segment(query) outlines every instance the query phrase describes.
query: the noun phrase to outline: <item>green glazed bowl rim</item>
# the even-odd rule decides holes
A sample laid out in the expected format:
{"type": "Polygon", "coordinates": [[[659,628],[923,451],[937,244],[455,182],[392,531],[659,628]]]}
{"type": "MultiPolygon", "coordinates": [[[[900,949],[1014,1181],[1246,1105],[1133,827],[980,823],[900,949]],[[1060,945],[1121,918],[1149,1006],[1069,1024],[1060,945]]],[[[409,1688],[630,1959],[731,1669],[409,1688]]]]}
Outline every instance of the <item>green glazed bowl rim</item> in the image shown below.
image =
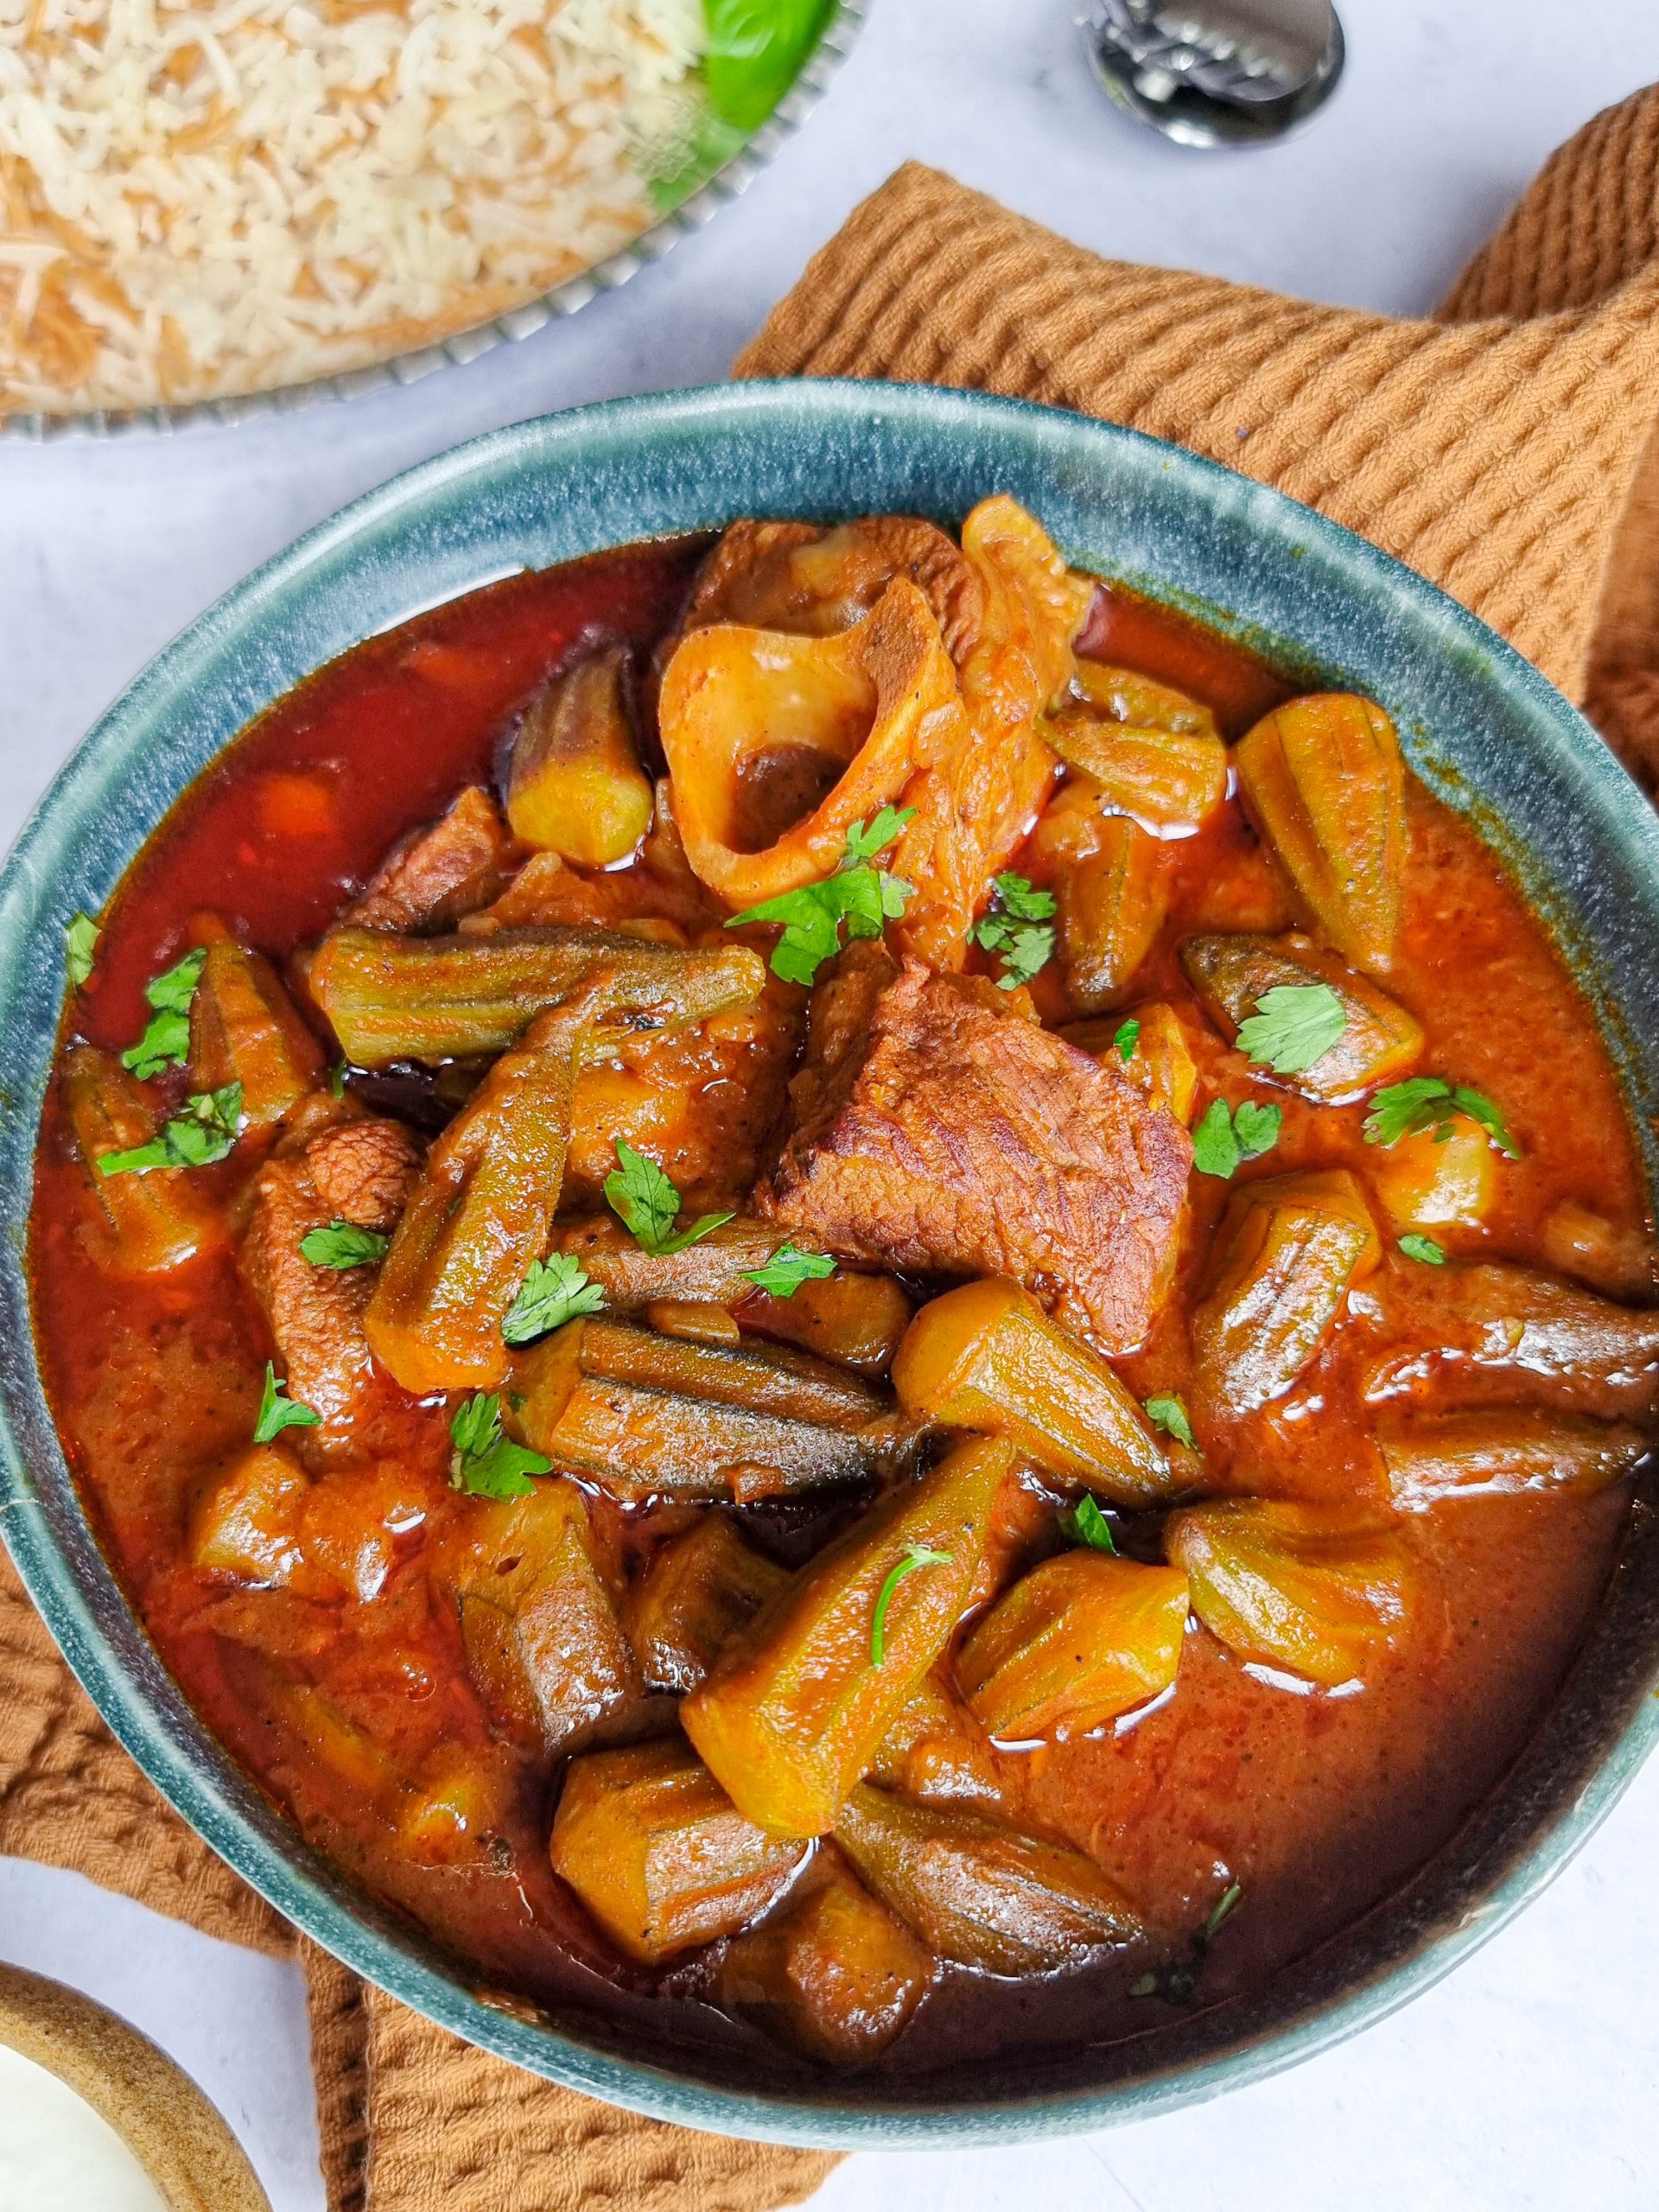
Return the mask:
{"type": "Polygon", "coordinates": [[[472,2043],[580,2092],[666,2120],[759,2139],[846,2147],[940,2147],[1037,2139],[1154,2115],[1258,2080],[1332,2046],[1427,1989],[1537,1895],[1595,1830],[1659,1737],[1659,1535],[1644,1505],[1591,1639],[1510,1773],[1427,1866],[1358,1923],[1287,1968],[1269,1988],[1116,2044],[1014,2054],[975,2071],[880,2082],[763,2068],[575,2011],[550,2022],[477,1993],[461,1971],[318,1859],[232,1764],[185,1703],[118,1590],[78,1502],[35,1367],[23,1256],[35,1135],[65,988],[63,929],[76,910],[99,911],[140,842],[197,772],[255,713],[328,658],[421,610],[518,569],[753,513],[836,515],[893,506],[958,520],[977,498],[1004,490],[1033,507],[1070,558],[1189,610],[1325,683],[1369,690],[1394,713],[1413,766],[1498,849],[1550,929],[1601,1018],[1656,1181],[1659,990],[1647,950],[1659,941],[1659,819],[1591,728],[1535,670],[1464,608],[1365,540],[1216,464],[1124,429],[1020,402],[915,386],[796,381],[717,387],[606,403],[499,430],[435,458],[352,504],[241,582],[150,662],[69,759],[22,830],[0,878],[0,1179],[8,1235],[0,1249],[0,1533],[55,1640],[113,1732],[172,1806],[272,1906],[360,1974],[472,2043]]]}

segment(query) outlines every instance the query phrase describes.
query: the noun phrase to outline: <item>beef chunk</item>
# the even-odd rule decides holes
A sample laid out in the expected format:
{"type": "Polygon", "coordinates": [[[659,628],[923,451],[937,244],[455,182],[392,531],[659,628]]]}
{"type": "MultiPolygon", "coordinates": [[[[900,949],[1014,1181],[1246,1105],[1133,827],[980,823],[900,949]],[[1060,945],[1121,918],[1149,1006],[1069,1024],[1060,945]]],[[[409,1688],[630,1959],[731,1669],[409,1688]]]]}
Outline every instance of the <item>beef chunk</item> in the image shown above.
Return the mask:
{"type": "Polygon", "coordinates": [[[403,931],[421,931],[452,926],[460,917],[488,905],[500,890],[512,842],[493,799],[480,786],[465,789],[437,822],[394,849],[342,920],[362,926],[403,931]]]}
{"type": "Polygon", "coordinates": [[[990,1010],[959,982],[908,963],[861,1022],[849,987],[850,1020],[828,1019],[815,1040],[824,1054],[797,1079],[798,1128],[756,1198],[759,1211],[836,1250],[906,1270],[1007,1276],[1027,1287],[1061,1320],[1111,1354],[1141,1343],[1171,1272],[1192,1149],[1185,1129],[1113,1067],[1098,1064],[1027,1020],[990,1010]]]}
{"type": "Polygon", "coordinates": [[[403,1125],[381,1119],[340,1119],[327,1124],[302,1145],[276,1153],[259,1172],[241,1257],[249,1282],[265,1313],[291,1397],[319,1413],[320,1425],[289,1433],[306,1459],[325,1461],[368,1444],[378,1417],[404,1398],[396,1385],[373,1364],[363,1319],[376,1280],[372,1266],[340,1269],[315,1265],[299,1249],[308,1231],[342,1218],[366,1226],[391,1227],[418,1159],[418,1142],[403,1125]],[[373,1222],[366,1219],[372,1203],[379,1205],[373,1222]]]}
{"type": "Polygon", "coordinates": [[[797,1150],[815,1140],[841,1109],[869,1052],[872,1026],[881,998],[899,976],[899,964],[880,939],[850,943],[812,996],[807,1048],[801,1068],[789,1084],[793,1135],[791,1147],[797,1150]]]}
{"type": "Polygon", "coordinates": [[[983,589],[959,546],[937,526],[915,517],[865,517],[829,529],[797,522],[739,521],[728,528],[702,568],[682,628],[686,631],[719,621],[806,634],[832,634],[849,627],[872,609],[894,576],[907,576],[925,594],[953,659],[960,662],[977,639],[983,611],[983,589]]]}
{"type": "Polygon", "coordinates": [[[342,1122],[321,1133],[307,1147],[306,1158],[316,1191],[331,1219],[340,1218],[362,1228],[385,1232],[396,1226],[423,1154],[419,1139],[404,1124],[377,1117],[342,1122]]]}

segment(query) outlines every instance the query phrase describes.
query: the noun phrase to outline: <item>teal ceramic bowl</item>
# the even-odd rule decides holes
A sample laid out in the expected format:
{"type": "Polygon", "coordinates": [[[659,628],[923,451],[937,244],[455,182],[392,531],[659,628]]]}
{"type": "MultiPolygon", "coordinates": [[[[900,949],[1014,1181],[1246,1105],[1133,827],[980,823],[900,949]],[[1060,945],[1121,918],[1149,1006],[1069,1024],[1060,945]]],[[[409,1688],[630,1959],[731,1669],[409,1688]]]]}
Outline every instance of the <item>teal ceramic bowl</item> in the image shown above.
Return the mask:
{"type": "Polygon", "coordinates": [[[893,2147],[1016,2141],[1147,2116],[1256,2080],[1351,2035],[1435,1981],[1530,1899],[1592,1832],[1659,1735],[1659,1542],[1644,1510],[1590,1643],[1515,1770],[1433,1863],[1361,1923],[1293,1966],[1266,1992],[1113,2045],[1077,2045],[895,2085],[811,2075],[682,2044],[661,2021],[625,2026],[575,2012],[537,2020],[480,1997],[466,1977],[319,1861],[232,1764],[183,1702],[113,1581],[76,1498],[34,1365],[22,1255],[36,1128],[64,989],[64,925],[77,909],[98,910],[168,804],[252,715],[325,661],[415,612],[509,572],[748,514],[836,516],[897,508],[957,521],[982,495],[1006,490],[1036,511],[1071,560],[1190,610],[1322,682],[1368,692],[1393,713],[1418,773],[1478,825],[1519,876],[1599,1009],[1639,1129],[1653,1130],[1659,1079],[1659,822],[1589,728],[1532,668],[1462,608],[1369,544],[1284,499],[1174,448],[1059,412],[911,386],[791,384],[740,386],[614,403],[503,430],[415,469],[318,528],[217,604],[139,676],[67,764],[23,833],[0,881],[0,1183],[8,1233],[0,1249],[0,1528],[32,1594],[73,1667],[118,1737],[176,1809],[276,1908],[362,1974],[470,2041],[582,2092],[691,2126],[800,2143],[893,2147]]]}

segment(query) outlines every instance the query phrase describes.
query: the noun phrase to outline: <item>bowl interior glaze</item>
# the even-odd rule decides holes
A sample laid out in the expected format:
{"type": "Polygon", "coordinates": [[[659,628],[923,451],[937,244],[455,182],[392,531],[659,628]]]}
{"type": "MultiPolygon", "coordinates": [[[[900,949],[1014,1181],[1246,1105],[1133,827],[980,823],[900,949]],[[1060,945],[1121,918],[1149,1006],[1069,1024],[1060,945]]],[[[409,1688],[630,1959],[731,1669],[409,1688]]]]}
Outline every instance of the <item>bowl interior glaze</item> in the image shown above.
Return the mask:
{"type": "Polygon", "coordinates": [[[662,2020],[638,2027],[573,2012],[539,2020],[479,1996],[467,1975],[316,1859],[195,1720],[123,1599],[79,1508],[33,1361],[23,1254],[35,1135],[63,996],[65,924],[78,909],[99,910],[150,829],[195,774],[256,713],[322,663],[422,609],[515,570],[748,515],[833,517],[896,508],[957,522],[981,496],[1004,490],[1033,509],[1071,560],[1186,609],[1321,683],[1363,690],[1392,712],[1417,772],[1482,830],[1520,879],[1599,1012],[1656,1182],[1659,1057],[1659,821],[1586,722],[1530,666],[1459,606],[1363,540],[1228,471],[1132,433],[1021,404],[909,386],[794,383],[734,386],[608,404],[514,427],[443,454],[344,510],[235,588],[144,670],[67,763],[23,832],[0,880],[0,1183],[8,1232],[0,1261],[0,1531],[55,1637],[117,1736],[181,1815],[270,1903],[359,1973],[467,2038],[583,2093],[690,2126],[791,2142],[888,2147],[1029,2139],[1152,2114],[1264,2076],[1346,2037],[1431,1985],[1539,1891],[1596,1827],[1659,1735],[1659,1541],[1644,1504],[1592,1637],[1531,1744],[1505,1782],[1418,1877],[1359,1923],[1285,1972],[1270,1988],[1127,2042],[1023,2055],[919,2083],[830,2079],[682,2043],[662,2020]]]}

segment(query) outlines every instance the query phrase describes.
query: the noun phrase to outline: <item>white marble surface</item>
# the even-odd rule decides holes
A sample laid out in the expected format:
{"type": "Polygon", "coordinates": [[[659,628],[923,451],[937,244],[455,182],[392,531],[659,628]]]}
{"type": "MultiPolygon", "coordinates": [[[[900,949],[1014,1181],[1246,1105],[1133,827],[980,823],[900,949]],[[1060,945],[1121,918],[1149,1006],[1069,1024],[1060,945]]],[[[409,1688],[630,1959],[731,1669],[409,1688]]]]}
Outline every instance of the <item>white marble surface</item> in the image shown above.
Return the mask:
{"type": "MultiPolygon", "coordinates": [[[[588,398],[713,378],[855,200],[907,156],[935,162],[1103,252],[1198,267],[1313,296],[1405,312],[1429,308],[1552,148],[1599,108],[1659,74],[1659,10],[1645,0],[1341,0],[1351,60],[1338,102],[1301,141],[1268,152],[1207,156],[1169,148],[1115,116],[1090,86],[1064,0],[877,0],[867,36],[817,117],[747,197],[662,265],[569,322],[407,390],[242,429],[32,448],[0,442],[0,842],[5,841],[92,716],[164,640],[251,566],[353,495],[471,433],[588,398]]],[[[1655,2202],[1651,2145],[1659,2126],[1659,1944],[1649,1839],[1659,1820],[1659,1768],[1651,1769],[1555,1889],[1448,1982],[1370,2033],[1294,2073],[1218,2103],[1110,2135],[1020,2152],[855,2158],[818,2200],[824,2212],[939,2212],[1043,2204],[1046,2212],[1259,2212],[1341,2204],[1350,2212],[1635,2212],[1655,2202]]],[[[246,2144],[279,2212],[322,2212],[298,1977],[54,1872],[0,1861],[0,1955],[54,1974],[111,2003],[168,2048],[215,2097],[246,2144]]],[[[0,2207],[11,2204],[0,2142],[0,2207]]]]}

